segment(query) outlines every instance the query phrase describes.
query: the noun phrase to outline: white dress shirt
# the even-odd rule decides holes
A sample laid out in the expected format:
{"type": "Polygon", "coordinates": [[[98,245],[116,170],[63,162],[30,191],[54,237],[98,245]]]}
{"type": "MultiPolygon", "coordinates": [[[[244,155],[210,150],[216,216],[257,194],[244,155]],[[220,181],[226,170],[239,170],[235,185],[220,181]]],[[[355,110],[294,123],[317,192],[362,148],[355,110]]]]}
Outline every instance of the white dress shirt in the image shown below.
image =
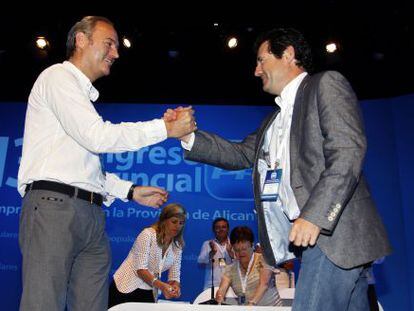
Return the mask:
{"type": "Polygon", "coordinates": [[[145,269],[151,272],[153,274],[157,273],[160,278],[162,272],[169,270],[168,281],[175,281],[180,282],[181,263],[182,253],[182,249],[171,243],[165,253],[164,257],[162,257],[162,247],[159,246],[156,239],[156,231],[152,228],[145,228],[138,236],[133,245],[127,257],[114,274],[114,280],[118,291],[125,293],[129,293],[138,288],[147,290],[151,290],[153,288],[137,275],[137,270],[141,269],[145,269]]]}
{"type": "Polygon", "coordinates": [[[277,222],[272,220],[278,218],[276,209],[282,209],[285,214],[290,220],[294,220],[299,216],[300,212],[295,196],[290,183],[290,134],[293,110],[296,94],[300,84],[308,73],[304,72],[291,81],[285,87],[275,101],[280,108],[280,112],[266,132],[263,146],[263,150],[269,152],[269,163],[259,158],[258,168],[262,190],[266,176],[266,172],[269,166],[274,169],[277,161],[278,167],[282,169],[282,175],[278,192],[278,197],[276,202],[262,202],[263,213],[269,239],[275,258],[279,258],[278,254],[280,247],[279,241],[281,232],[277,222]]]}
{"type": "Polygon", "coordinates": [[[25,192],[25,186],[37,180],[47,180],[63,183],[102,194],[107,198],[106,205],[113,201],[115,197],[125,200],[129,189],[132,183],[128,181],[123,181],[113,174],[103,174],[99,157],[99,153],[113,153],[138,150],[140,148],[160,142],[168,138],[164,122],[161,118],[145,122],[124,122],[117,125],[105,120],[97,113],[91,101],[97,100],[99,93],[93,86],[90,80],[76,67],[66,60],[63,64],[56,64],[43,71],[39,76],[30,93],[26,115],[22,156],[18,176],[18,191],[23,196],[25,192]]]}
{"type": "Polygon", "coordinates": [[[293,111],[294,103],[297,91],[300,84],[308,73],[304,72],[291,81],[285,87],[282,91],[280,96],[276,97],[275,102],[280,108],[280,112],[266,132],[263,149],[269,152],[269,163],[265,163],[268,165],[259,165],[258,169],[260,174],[261,186],[263,188],[264,183],[268,166],[274,169],[277,161],[282,171],[282,176],[279,188],[278,198],[276,202],[262,202],[265,208],[268,206],[274,208],[275,205],[283,210],[290,220],[294,220],[299,216],[300,212],[295,196],[290,183],[290,134],[293,111]]]}

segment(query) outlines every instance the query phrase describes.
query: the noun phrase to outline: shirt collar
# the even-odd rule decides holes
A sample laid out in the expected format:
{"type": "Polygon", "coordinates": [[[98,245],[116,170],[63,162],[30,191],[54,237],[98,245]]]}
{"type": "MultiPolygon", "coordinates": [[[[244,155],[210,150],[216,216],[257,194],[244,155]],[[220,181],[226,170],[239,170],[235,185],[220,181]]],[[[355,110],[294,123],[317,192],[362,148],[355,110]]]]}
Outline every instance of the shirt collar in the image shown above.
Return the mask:
{"type": "Polygon", "coordinates": [[[75,75],[75,76],[80,83],[83,89],[91,101],[94,102],[98,99],[99,95],[99,91],[94,87],[88,77],[72,63],[68,61],[64,61],[63,64],[64,67],[75,75]]]}
{"type": "Polygon", "coordinates": [[[303,72],[297,76],[286,85],[279,96],[278,95],[275,99],[276,104],[283,108],[289,104],[293,106],[295,97],[300,84],[306,76],[308,72],[303,72]]]}

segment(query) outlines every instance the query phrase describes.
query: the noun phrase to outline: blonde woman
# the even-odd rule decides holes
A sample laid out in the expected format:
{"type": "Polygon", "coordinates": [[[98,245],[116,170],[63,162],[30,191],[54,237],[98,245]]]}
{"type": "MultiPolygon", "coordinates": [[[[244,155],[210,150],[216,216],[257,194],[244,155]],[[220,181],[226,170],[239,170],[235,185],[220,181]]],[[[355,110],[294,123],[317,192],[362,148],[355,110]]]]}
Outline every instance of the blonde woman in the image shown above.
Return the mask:
{"type": "Polygon", "coordinates": [[[126,302],[156,302],[158,294],[158,289],[162,292],[166,299],[177,298],[181,296],[180,287],[180,276],[182,252],[184,245],[183,232],[187,214],[183,206],[179,204],[174,203],[166,206],[162,210],[158,221],[151,226],[143,230],[138,236],[127,257],[115,273],[113,282],[111,284],[109,298],[109,307],[126,302]],[[161,281],[160,277],[161,273],[168,270],[168,282],[161,281]]]}

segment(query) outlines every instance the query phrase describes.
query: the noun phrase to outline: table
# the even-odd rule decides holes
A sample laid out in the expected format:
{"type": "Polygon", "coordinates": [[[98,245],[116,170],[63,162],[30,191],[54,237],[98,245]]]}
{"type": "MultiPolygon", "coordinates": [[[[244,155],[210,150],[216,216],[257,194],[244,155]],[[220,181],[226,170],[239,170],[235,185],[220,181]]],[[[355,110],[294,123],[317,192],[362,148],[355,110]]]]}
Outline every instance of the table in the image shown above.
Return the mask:
{"type": "Polygon", "coordinates": [[[248,306],[234,306],[228,305],[224,306],[214,305],[201,305],[185,303],[173,302],[167,303],[126,303],[115,306],[107,311],[211,311],[221,309],[224,311],[240,311],[244,310],[253,311],[290,311],[292,307],[288,307],[248,306]]]}

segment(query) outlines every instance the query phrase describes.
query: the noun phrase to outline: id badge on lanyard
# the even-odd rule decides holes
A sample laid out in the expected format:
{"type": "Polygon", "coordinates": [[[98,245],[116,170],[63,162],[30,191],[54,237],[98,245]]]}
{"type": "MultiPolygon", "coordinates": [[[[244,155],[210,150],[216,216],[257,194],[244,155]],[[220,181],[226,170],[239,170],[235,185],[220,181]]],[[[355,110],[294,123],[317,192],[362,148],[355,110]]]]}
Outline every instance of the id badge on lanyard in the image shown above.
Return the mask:
{"type": "Polygon", "coordinates": [[[218,258],[219,266],[220,268],[224,268],[226,265],[225,258],[218,258]]]}
{"type": "Polygon", "coordinates": [[[274,169],[268,168],[266,172],[266,175],[263,187],[261,194],[261,201],[268,201],[273,202],[277,201],[278,198],[279,190],[280,185],[282,176],[282,168],[280,168],[278,164],[277,162],[274,169]]]}
{"type": "Polygon", "coordinates": [[[265,175],[263,186],[261,190],[261,201],[274,202],[278,201],[279,191],[283,171],[281,165],[282,148],[274,148],[278,145],[279,136],[273,133],[273,129],[271,135],[272,136],[266,135],[266,141],[263,147],[264,154],[264,158],[267,165],[266,171],[263,167],[262,175],[265,175]]]}

